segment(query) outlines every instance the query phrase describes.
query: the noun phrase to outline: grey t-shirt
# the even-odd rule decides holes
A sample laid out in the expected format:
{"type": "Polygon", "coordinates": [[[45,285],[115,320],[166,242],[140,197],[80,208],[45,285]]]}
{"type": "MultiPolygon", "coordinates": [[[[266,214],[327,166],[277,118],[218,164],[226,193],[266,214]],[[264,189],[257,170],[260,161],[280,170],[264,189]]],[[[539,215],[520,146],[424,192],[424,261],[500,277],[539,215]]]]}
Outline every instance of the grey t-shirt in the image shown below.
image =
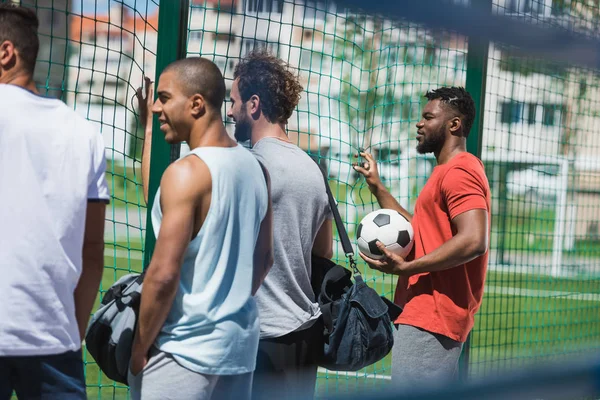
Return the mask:
{"type": "Polygon", "coordinates": [[[263,138],[255,144],[252,151],[257,158],[268,169],[271,180],[271,192],[273,209],[274,264],[256,295],[260,318],[261,330],[261,338],[280,337],[297,329],[306,327],[320,316],[320,311],[310,284],[311,270],[311,253],[316,234],[326,219],[332,218],[323,176],[317,164],[299,147],[274,138],[263,138]]]}

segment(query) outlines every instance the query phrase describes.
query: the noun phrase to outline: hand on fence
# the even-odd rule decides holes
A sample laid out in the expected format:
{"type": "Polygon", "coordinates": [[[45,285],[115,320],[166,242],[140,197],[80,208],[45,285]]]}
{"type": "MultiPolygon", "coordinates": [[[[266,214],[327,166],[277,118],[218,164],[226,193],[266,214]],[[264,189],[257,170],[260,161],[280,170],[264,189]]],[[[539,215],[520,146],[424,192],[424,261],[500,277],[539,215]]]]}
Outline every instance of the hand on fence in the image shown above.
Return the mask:
{"type": "Polygon", "coordinates": [[[145,131],[146,127],[151,127],[152,123],[152,114],[151,110],[154,100],[154,92],[153,83],[148,77],[144,77],[144,87],[139,87],[136,91],[136,95],[139,109],[140,121],[145,131]]]}
{"type": "Polygon", "coordinates": [[[353,157],[358,158],[358,155],[367,160],[360,165],[357,163],[352,163],[355,170],[365,177],[366,182],[368,185],[371,192],[375,193],[381,183],[381,181],[378,170],[377,163],[373,156],[369,153],[365,152],[361,152],[353,157]]]}

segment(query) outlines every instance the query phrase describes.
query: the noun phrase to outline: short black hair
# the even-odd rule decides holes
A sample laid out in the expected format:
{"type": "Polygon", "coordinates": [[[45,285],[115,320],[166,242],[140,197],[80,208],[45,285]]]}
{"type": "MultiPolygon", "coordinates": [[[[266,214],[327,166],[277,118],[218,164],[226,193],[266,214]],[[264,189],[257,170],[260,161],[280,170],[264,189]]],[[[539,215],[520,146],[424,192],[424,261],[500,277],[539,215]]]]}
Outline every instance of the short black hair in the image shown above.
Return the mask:
{"type": "Polygon", "coordinates": [[[430,101],[438,99],[449,108],[458,114],[462,121],[462,133],[463,137],[468,137],[475,118],[476,111],[474,102],[470,94],[463,87],[444,87],[429,91],[424,96],[430,101]]]}
{"type": "Polygon", "coordinates": [[[10,3],[0,3],[0,43],[7,41],[11,41],[18,53],[24,67],[30,74],[33,74],[39,49],[39,40],[38,35],[39,21],[37,16],[32,9],[15,5],[10,3]]]}
{"type": "Polygon", "coordinates": [[[184,91],[187,96],[198,94],[202,95],[207,103],[215,110],[220,110],[225,98],[226,90],[225,82],[222,74],[218,67],[211,61],[205,58],[199,57],[191,57],[175,61],[168,65],[163,72],[171,71],[175,72],[182,85],[184,91]]]}
{"type": "Polygon", "coordinates": [[[299,101],[303,88],[299,82],[297,75],[293,73],[284,61],[276,57],[264,48],[259,48],[250,53],[239,62],[234,71],[234,79],[238,79],[238,86],[243,103],[248,101],[251,96],[256,95],[260,98],[262,112],[270,123],[286,123],[292,114],[299,101]]]}

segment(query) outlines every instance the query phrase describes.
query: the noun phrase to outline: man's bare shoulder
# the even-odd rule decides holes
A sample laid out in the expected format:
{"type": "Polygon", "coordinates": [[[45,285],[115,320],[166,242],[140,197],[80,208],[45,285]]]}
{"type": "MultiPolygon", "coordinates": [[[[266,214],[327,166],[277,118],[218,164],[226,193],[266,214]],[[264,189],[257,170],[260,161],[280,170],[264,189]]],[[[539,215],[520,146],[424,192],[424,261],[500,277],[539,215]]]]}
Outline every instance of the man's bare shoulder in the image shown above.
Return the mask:
{"type": "Polygon", "coordinates": [[[209,168],[204,161],[197,157],[190,155],[179,160],[171,164],[165,171],[161,179],[161,197],[178,197],[182,199],[193,199],[210,191],[212,187],[212,182],[209,168]]]}

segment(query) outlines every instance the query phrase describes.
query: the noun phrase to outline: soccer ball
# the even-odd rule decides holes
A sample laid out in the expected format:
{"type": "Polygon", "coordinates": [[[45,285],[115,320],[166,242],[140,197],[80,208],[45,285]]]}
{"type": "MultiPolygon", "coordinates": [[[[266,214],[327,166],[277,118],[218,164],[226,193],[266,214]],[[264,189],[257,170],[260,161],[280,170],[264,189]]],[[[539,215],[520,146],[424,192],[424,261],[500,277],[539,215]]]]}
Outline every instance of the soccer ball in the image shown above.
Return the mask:
{"type": "Polygon", "coordinates": [[[388,250],[405,258],[411,250],[414,242],[414,235],[412,226],[408,220],[395,210],[387,209],[381,209],[368,214],[363,218],[358,227],[357,234],[358,247],[362,253],[373,259],[379,259],[383,258],[383,254],[376,245],[377,240],[383,243],[388,250]]]}

